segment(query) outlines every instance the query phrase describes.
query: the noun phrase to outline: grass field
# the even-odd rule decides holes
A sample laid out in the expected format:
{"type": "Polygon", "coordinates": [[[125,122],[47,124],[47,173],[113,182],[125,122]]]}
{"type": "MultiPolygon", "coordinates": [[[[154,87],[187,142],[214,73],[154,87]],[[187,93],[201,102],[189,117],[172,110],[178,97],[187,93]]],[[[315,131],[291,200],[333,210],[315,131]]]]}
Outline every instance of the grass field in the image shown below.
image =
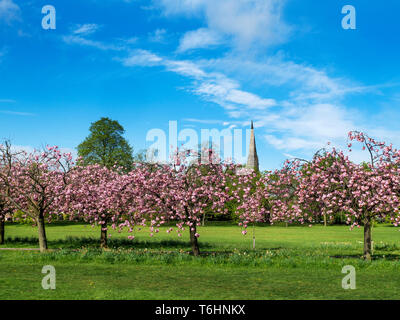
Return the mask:
{"type": "MultiPolygon", "coordinates": [[[[163,228],[159,234],[150,239],[147,229],[135,233],[135,241],[127,240],[127,233],[110,232],[110,249],[103,251],[98,249],[100,230],[84,224],[57,223],[46,227],[51,252],[44,254],[34,251],[16,251],[0,250],[0,299],[225,299],[400,299],[400,233],[398,228],[384,225],[375,226],[373,230],[374,250],[374,260],[368,263],[361,259],[363,234],[361,229],[350,231],[348,226],[288,226],[256,226],[256,251],[252,250],[252,230],[244,237],[240,232],[240,227],[226,223],[215,223],[199,228],[202,256],[197,258],[190,255],[190,247],[187,233],[181,239],[174,234],[168,235],[163,228]],[[43,266],[50,264],[56,268],[57,278],[57,290],[44,290],[41,286],[43,266]],[[341,271],[344,265],[353,265],[356,269],[357,288],[353,290],[344,290],[341,285],[344,275],[341,271]]],[[[6,225],[7,243],[0,248],[37,248],[37,229],[26,225],[6,225]]]]}

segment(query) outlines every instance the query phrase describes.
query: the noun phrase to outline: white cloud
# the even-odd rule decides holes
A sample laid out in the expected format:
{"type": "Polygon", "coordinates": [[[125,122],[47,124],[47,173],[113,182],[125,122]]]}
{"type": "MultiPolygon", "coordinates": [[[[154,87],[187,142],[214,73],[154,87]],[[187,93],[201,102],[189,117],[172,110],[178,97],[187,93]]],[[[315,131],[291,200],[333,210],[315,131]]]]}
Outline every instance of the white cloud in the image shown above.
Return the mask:
{"type": "Polygon", "coordinates": [[[82,24],[84,25],[79,24],[77,25],[76,25],[73,31],[73,34],[85,36],[86,35],[92,34],[96,32],[100,27],[99,25],[95,24],[82,24]]]}
{"type": "MultiPolygon", "coordinates": [[[[162,67],[167,71],[175,73],[188,78],[191,82],[190,91],[208,101],[214,102],[225,109],[228,116],[237,120],[230,124],[232,129],[238,123],[254,118],[260,134],[265,136],[270,145],[284,153],[294,151],[306,157],[312,156],[315,151],[325,146],[328,141],[336,144],[345,150],[346,135],[348,131],[357,129],[373,133],[379,128],[372,128],[365,125],[360,121],[354,111],[347,108],[339,101],[349,93],[362,93],[371,88],[364,86],[354,85],[346,79],[330,77],[325,71],[284,60],[279,57],[273,57],[263,61],[241,60],[230,57],[213,60],[204,60],[196,61],[171,59],[160,56],[148,50],[137,49],[130,52],[126,59],[116,58],[124,65],[128,67],[140,66],[145,67],[162,67]],[[281,100],[275,99],[241,89],[241,75],[232,67],[233,62],[242,68],[244,73],[255,74],[256,79],[262,75],[269,78],[261,86],[288,88],[286,96],[281,100]],[[224,69],[231,77],[223,73],[224,69]]],[[[188,119],[187,121],[212,124],[207,120],[188,119]]],[[[386,134],[394,137],[390,131],[386,134]]]]}
{"type": "MultiPolygon", "coordinates": [[[[281,18],[281,11],[284,1],[268,0],[153,0],[167,17],[178,14],[202,19],[204,27],[184,33],[179,42],[178,53],[183,53],[190,50],[215,46],[232,46],[232,51],[223,50],[223,57],[198,60],[172,58],[166,54],[162,56],[148,50],[139,49],[133,50],[126,47],[118,48],[128,56],[115,58],[127,67],[159,67],[187,78],[190,82],[189,91],[207,101],[213,102],[225,109],[227,115],[236,121],[226,121],[232,128],[241,122],[254,119],[260,135],[264,136],[272,146],[286,154],[295,150],[298,155],[311,155],[329,141],[343,147],[348,131],[355,129],[392,137],[396,136],[390,130],[386,131],[368,124],[343,103],[345,97],[351,94],[362,94],[376,91],[378,86],[365,86],[345,77],[304,62],[300,63],[292,61],[281,52],[277,54],[259,50],[287,39],[289,28],[281,18]],[[245,50],[251,47],[257,50],[245,50]]],[[[78,34],[67,37],[65,41],[98,48],[103,50],[115,47],[104,43],[88,40],[78,34]]],[[[165,34],[164,29],[158,29],[149,35],[149,41],[162,41],[165,34]]],[[[211,120],[188,119],[187,121],[206,123],[211,120]]]]}
{"type": "Polygon", "coordinates": [[[166,66],[168,70],[179,74],[184,76],[191,77],[197,79],[202,79],[207,77],[207,74],[200,68],[194,63],[189,61],[169,60],[166,61],[166,66]]]}
{"type": "Polygon", "coordinates": [[[20,20],[20,9],[18,5],[16,4],[11,0],[0,0],[0,21],[2,20],[9,24],[13,21],[16,20],[20,20]]]}
{"type": "Polygon", "coordinates": [[[205,28],[201,28],[194,31],[189,31],[181,38],[178,50],[178,52],[182,52],[193,49],[201,48],[205,48],[217,45],[221,43],[221,38],[219,33],[213,31],[205,28]]]}
{"type": "Polygon", "coordinates": [[[276,101],[273,99],[264,99],[252,93],[241,90],[239,90],[239,84],[231,79],[225,78],[220,74],[216,78],[204,81],[195,88],[193,92],[203,97],[220,105],[228,110],[233,110],[239,107],[249,109],[265,109],[270,107],[276,105],[276,101]]]}
{"type": "Polygon", "coordinates": [[[242,50],[245,47],[251,47],[254,43],[258,47],[281,43],[287,36],[290,29],[288,25],[282,20],[281,15],[282,8],[285,1],[281,0],[180,0],[154,0],[154,2],[163,12],[166,16],[180,14],[191,16],[198,16],[204,18],[207,24],[207,29],[202,30],[204,38],[202,43],[201,33],[185,34],[181,42],[181,50],[184,44],[192,45],[201,44],[198,48],[204,47],[207,41],[211,41],[210,35],[212,35],[213,44],[217,38],[224,38],[233,46],[242,50]]]}
{"type": "Polygon", "coordinates": [[[203,0],[155,0],[154,3],[162,8],[165,15],[184,14],[188,14],[190,15],[195,14],[202,8],[203,8],[205,1],[203,0]]]}
{"type": "Polygon", "coordinates": [[[197,123],[204,124],[214,124],[219,125],[221,124],[226,125],[221,120],[203,119],[185,118],[187,119],[182,119],[185,121],[197,123]]]}
{"type": "Polygon", "coordinates": [[[276,129],[285,132],[291,132],[294,136],[317,137],[320,139],[339,138],[346,136],[347,132],[353,129],[355,125],[352,120],[352,115],[344,110],[343,108],[329,104],[318,104],[300,108],[297,107],[287,112],[282,112],[278,121],[269,122],[271,126],[273,124],[276,129]]]}
{"type": "Polygon", "coordinates": [[[11,115],[24,116],[33,116],[36,114],[25,112],[14,111],[6,110],[0,110],[0,113],[5,114],[11,115]]]}
{"type": "Polygon", "coordinates": [[[352,114],[341,107],[329,104],[318,104],[284,110],[274,115],[275,117],[261,117],[256,123],[267,129],[271,133],[266,135],[268,142],[278,149],[289,151],[297,150],[310,151],[315,151],[326,145],[327,142],[335,142],[339,143],[346,139],[346,133],[356,128],[356,125],[352,119],[352,114]]]}
{"type": "Polygon", "coordinates": [[[133,44],[137,43],[138,39],[138,37],[131,37],[127,39],[122,39],[122,41],[128,44],[133,44]]]}
{"type": "Polygon", "coordinates": [[[290,137],[283,139],[277,138],[276,136],[270,135],[266,135],[265,137],[267,142],[274,146],[276,148],[282,150],[302,150],[302,151],[306,150],[315,151],[322,147],[323,147],[324,144],[318,141],[312,141],[301,138],[295,137],[290,137]]]}
{"type": "Polygon", "coordinates": [[[149,34],[149,40],[152,42],[157,42],[161,43],[165,41],[165,37],[167,33],[168,32],[164,29],[156,29],[155,31],[149,34]]]}
{"type": "Polygon", "coordinates": [[[162,63],[163,59],[152,53],[146,50],[134,50],[127,58],[123,59],[121,59],[121,61],[124,65],[129,67],[138,66],[152,66],[159,65],[162,63]]]}
{"type": "Polygon", "coordinates": [[[292,101],[292,103],[300,104],[311,100],[315,102],[330,102],[334,99],[340,99],[349,94],[357,94],[375,90],[377,86],[362,86],[342,77],[331,77],[325,70],[321,70],[309,65],[296,63],[286,60],[282,55],[278,55],[263,57],[257,59],[245,53],[239,54],[228,54],[222,58],[206,60],[201,60],[201,65],[205,68],[212,69],[233,76],[240,81],[248,83],[255,87],[274,87],[279,88],[284,86],[288,93],[287,99],[292,101]]]}
{"type": "Polygon", "coordinates": [[[126,59],[119,59],[123,65],[130,67],[135,66],[163,66],[168,71],[176,73],[189,78],[193,80],[191,91],[195,94],[200,96],[207,100],[218,104],[228,110],[234,110],[238,108],[255,109],[263,110],[272,106],[276,105],[276,101],[273,99],[262,98],[255,94],[242,90],[237,82],[228,78],[220,73],[209,73],[200,68],[194,61],[165,59],[147,50],[134,50],[126,59]]]}
{"type": "Polygon", "coordinates": [[[63,41],[68,44],[76,44],[84,46],[93,47],[102,50],[111,50],[118,51],[123,50],[126,48],[125,47],[121,45],[122,46],[111,44],[107,44],[102,42],[84,38],[84,37],[72,35],[67,35],[62,37],[63,41]]]}

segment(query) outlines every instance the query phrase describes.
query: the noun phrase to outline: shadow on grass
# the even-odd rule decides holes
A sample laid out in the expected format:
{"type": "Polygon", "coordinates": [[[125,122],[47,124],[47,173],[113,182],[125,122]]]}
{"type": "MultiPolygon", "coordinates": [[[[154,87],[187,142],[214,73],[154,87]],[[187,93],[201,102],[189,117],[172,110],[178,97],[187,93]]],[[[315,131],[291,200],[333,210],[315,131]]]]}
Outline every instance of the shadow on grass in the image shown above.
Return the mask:
{"type": "MultiPolygon", "coordinates": [[[[396,261],[400,260],[400,255],[394,254],[375,254],[372,256],[372,260],[377,260],[375,261],[384,260],[396,261]]],[[[362,255],[333,255],[335,256],[330,256],[330,258],[345,259],[363,259],[362,255]]]]}
{"type": "Polygon", "coordinates": [[[283,249],[282,247],[279,247],[275,248],[266,248],[254,250],[250,249],[246,250],[228,250],[208,251],[201,251],[201,256],[203,256],[230,255],[240,253],[240,254],[252,256],[253,255],[261,255],[265,253],[266,251],[273,252],[277,252],[283,249]]]}
{"type": "MultiPolygon", "coordinates": [[[[186,249],[191,247],[190,243],[185,241],[172,240],[150,241],[146,241],[123,239],[108,239],[108,248],[146,248],[150,249],[155,248],[177,248],[186,249]]],[[[89,237],[67,237],[64,239],[48,240],[49,247],[73,248],[90,247],[100,247],[100,239],[89,237]]],[[[38,239],[34,237],[8,237],[5,244],[8,246],[13,244],[24,245],[38,245],[38,239]]],[[[200,248],[211,248],[212,246],[208,243],[200,243],[200,248]]]]}

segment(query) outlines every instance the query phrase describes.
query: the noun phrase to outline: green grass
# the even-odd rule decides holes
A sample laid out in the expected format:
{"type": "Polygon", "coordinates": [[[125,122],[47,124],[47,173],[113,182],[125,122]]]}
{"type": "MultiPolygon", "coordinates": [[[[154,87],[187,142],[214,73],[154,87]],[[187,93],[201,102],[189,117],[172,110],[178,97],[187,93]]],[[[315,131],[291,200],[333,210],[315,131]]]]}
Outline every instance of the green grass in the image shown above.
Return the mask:
{"type": "MultiPolygon", "coordinates": [[[[228,223],[215,223],[199,228],[202,257],[193,257],[190,253],[187,231],[181,239],[175,234],[168,235],[162,227],[160,233],[150,238],[147,229],[135,232],[136,240],[127,240],[128,233],[111,231],[110,249],[105,251],[98,250],[99,229],[83,224],[57,223],[46,227],[50,248],[54,250],[44,254],[33,251],[0,251],[0,299],[219,299],[400,299],[400,233],[397,228],[385,225],[374,226],[373,233],[375,259],[371,263],[361,260],[363,234],[361,229],[350,231],[348,226],[292,226],[286,227],[276,226],[256,227],[256,251],[252,250],[252,228],[246,236],[241,235],[239,227],[228,223]],[[55,266],[57,274],[57,290],[45,290],[41,289],[42,267],[48,264],[55,266]],[[353,265],[357,272],[357,290],[344,290],[341,286],[343,275],[340,270],[346,265],[353,265]]],[[[37,230],[29,225],[6,225],[7,243],[0,247],[27,248],[37,247],[37,230]]]]}

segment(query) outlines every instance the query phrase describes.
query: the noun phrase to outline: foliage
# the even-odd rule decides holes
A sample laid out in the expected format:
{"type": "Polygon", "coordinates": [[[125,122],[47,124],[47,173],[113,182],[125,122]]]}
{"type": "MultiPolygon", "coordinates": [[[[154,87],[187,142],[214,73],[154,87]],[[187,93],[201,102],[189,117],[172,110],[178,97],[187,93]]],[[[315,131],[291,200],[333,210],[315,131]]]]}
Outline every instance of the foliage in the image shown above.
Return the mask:
{"type": "Polygon", "coordinates": [[[92,164],[99,164],[110,169],[116,165],[124,168],[129,171],[131,168],[133,160],[132,154],[133,150],[132,148],[123,136],[125,129],[116,121],[104,117],[90,125],[90,134],[78,147],[78,154],[81,158],[80,163],[85,165],[92,164]]]}

